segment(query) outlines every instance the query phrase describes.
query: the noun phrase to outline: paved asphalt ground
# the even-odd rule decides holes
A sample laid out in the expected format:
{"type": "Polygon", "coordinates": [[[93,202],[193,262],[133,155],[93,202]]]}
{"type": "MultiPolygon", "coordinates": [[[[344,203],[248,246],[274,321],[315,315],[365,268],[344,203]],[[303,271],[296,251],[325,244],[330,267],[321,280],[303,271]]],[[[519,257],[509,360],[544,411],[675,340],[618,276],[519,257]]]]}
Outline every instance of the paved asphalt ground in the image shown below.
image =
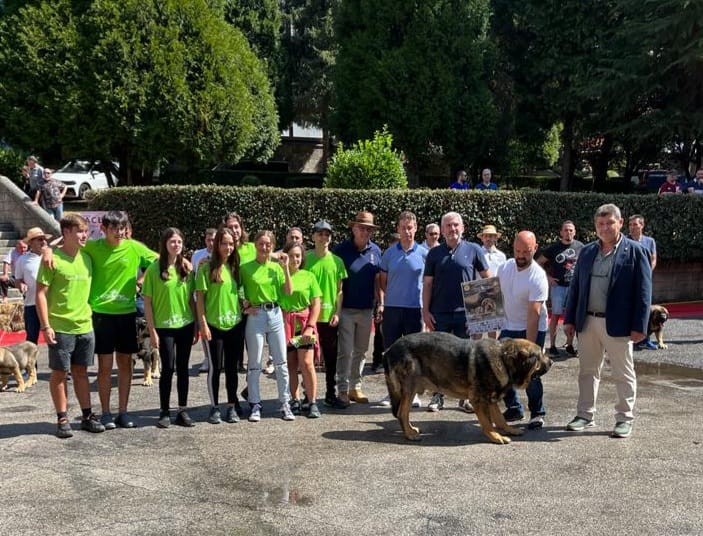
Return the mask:
{"type": "MultiPolygon", "coordinates": [[[[607,370],[602,383],[597,427],[582,433],[565,432],[564,425],[575,415],[577,359],[562,357],[544,378],[548,417],[543,430],[529,431],[505,447],[487,443],[474,417],[458,410],[453,399],[440,414],[413,409],[412,417],[424,432],[420,443],[406,442],[388,408],[356,404],[344,412],[326,412],[318,421],[301,417],[289,424],[276,417],[275,379],[263,377],[264,417],[260,423],[207,425],[207,396],[204,376],[195,375],[202,354],[197,346],[192,356],[191,400],[198,423],[195,428],[157,429],[158,387],[142,387],[141,365],[137,365],[130,407],[139,420],[139,428],[93,435],[76,430],[72,440],[54,438],[55,418],[49,397],[46,350],[42,348],[39,383],[24,393],[0,392],[0,483],[1,534],[102,534],[355,535],[615,534],[622,535],[703,535],[703,320],[673,320],[667,324],[668,350],[638,352],[639,387],[636,424],[631,439],[610,439],[615,391],[607,370]]],[[[365,389],[374,402],[386,394],[382,374],[366,378],[365,389]]],[[[71,409],[72,417],[78,417],[75,404],[71,409]]]]}

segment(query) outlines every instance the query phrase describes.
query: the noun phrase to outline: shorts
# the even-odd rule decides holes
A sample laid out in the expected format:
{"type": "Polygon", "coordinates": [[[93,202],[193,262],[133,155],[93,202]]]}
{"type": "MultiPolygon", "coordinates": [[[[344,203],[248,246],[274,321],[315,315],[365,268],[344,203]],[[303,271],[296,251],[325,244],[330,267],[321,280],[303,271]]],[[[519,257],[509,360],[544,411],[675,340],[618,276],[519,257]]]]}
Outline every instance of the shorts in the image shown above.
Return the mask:
{"type": "Polygon", "coordinates": [[[136,312],[121,314],[108,314],[93,312],[93,324],[95,335],[95,353],[99,355],[116,352],[124,354],[133,354],[138,351],[136,317],[136,312]]]}
{"type": "Polygon", "coordinates": [[[550,288],[551,310],[551,315],[563,315],[565,306],[569,287],[567,286],[556,285],[550,288]]]}
{"type": "Polygon", "coordinates": [[[79,366],[88,367],[94,365],[94,359],[95,337],[93,331],[83,334],[75,334],[55,333],[56,343],[48,346],[49,366],[50,370],[63,371],[69,371],[71,366],[79,366]]]}

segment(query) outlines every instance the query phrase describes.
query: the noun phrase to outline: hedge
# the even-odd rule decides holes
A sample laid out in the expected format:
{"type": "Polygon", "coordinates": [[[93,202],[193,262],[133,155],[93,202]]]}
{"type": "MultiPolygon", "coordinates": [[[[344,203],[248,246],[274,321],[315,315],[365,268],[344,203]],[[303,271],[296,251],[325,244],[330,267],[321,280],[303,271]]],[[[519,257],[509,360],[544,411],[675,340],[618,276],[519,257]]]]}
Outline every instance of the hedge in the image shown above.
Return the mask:
{"type": "Polygon", "coordinates": [[[101,192],[89,203],[93,210],[125,209],[132,219],[136,237],[155,249],[161,230],[168,226],[176,226],[184,232],[188,249],[202,248],[203,229],[218,225],[225,213],[236,211],[242,216],[246,229],[252,236],[257,230],[269,229],[275,232],[280,245],[289,226],[300,226],[309,239],[312,224],[321,219],[327,219],[335,228],[334,241],[346,235],[347,222],[361,209],[373,212],[380,228],[375,237],[382,245],[395,227],[395,219],[402,210],[411,210],[417,215],[420,228],[417,239],[424,240],[423,229],[426,224],[440,221],[442,213],[457,211],[464,217],[465,238],[474,239],[483,224],[495,224],[503,234],[498,248],[511,253],[511,238],[518,230],[529,229],[535,232],[541,246],[557,240],[560,223],[567,219],[575,222],[578,239],[587,243],[595,238],[593,215],[597,207],[605,203],[615,203],[622,211],[624,218],[636,213],[644,215],[646,222],[645,233],[656,238],[659,260],[703,261],[703,196],[683,195],[672,196],[518,191],[489,192],[441,190],[413,190],[397,191],[381,190],[359,191],[327,189],[300,189],[290,190],[266,187],[246,188],[201,185],[116,188],[101,192]]]}

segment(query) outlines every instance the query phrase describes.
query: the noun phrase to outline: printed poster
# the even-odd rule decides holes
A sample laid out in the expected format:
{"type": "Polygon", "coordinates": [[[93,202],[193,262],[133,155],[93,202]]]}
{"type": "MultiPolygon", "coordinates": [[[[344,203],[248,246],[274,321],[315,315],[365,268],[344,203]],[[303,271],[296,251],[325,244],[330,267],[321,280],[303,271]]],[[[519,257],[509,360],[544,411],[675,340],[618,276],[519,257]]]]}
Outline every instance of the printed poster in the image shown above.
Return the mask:
{"type": "Polygon", "coordinates": [[[505,320],[502,295],[498,276],[461,283],[462,293],[467,320],[467,327],[470,334],[498,331],[502,328],[505,320]]]}

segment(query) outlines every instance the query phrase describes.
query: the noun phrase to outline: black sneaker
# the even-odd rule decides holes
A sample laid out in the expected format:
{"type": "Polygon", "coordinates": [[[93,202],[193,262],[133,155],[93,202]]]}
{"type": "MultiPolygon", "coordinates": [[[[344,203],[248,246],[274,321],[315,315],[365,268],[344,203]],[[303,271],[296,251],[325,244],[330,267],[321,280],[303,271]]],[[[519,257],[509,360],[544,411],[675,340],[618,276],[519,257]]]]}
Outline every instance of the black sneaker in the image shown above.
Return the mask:
{"type": "Polygon", "coordinates": [[[555,346],[551,346],[548,351],[549,356],[552,357],[559,357],[560,355],[559,351],[555,346]]]}
{"type": "Polygon", "coordinates": [[[221,423],[221,414],[219,408],[215,406],[213,406],[210,411],[209,414],[207,421],[211,424],[217,424],[221,423]]]}
{"type": "Polygon", "coordinates": [[[569,344],[565,346],[565,350],[567,354],[573,357],[575,357],[578,355],[576,350],[574,349],[573,345],[569,344]]]}
{"type": "Polygon", "coordinates": [[[170,417],[170,413],[168,411],[164,412],[162,411],[156,424],[156,426],[160,428],[164,428],[164,429],[169,427],[171,423],[170,417]]]}
{"type": "Polygon", "coordinates": [[[87,431],[93,433],[100,433],[105,431],[105,427],[99,420],[96,415],[91,413],[89,417],[81,419],[81,430],[87,431]]]}
{"type": "Polygon", "coordinates": [[[56,436],[63,439],[72,437],[73,433],[69,422],[67,418],[63,418],[58,421],[57,426],[56,436]]]}
{"type": "Polygon", "coordinates": [[[502,412],[506,422],[511,422],[520,421],[524,419],[524,414],[516,408],[510,408],[502,412]]]}
{"type": "Polygon", "coordinates": [[[236,423],[240,421],[239,415],[237,414],[235,406],[227,406],[226,410],[225,411],[225,415],[224,420],[229,423],[236,423]]]}
{"type": "Polygon", "coordinates": [[[291,412],[295,415],[300,415],[301,413],[301,405],[299,400],[297,399],[292,399],[290,402],[290,406],[291,412]]]}
{"type": "Polygon", "coordinates": [[[128,413],[124,412],[123,413],[119,413],[117,417],[114,422],[118,426],[122,428],[135,428],[136,424],[132,418],[128,413]]]}
{"type": "Polygon", "coordinates": [[[330,408],[339,410],[343,410],[349,407],[335,395],[329,395],[325,397],[324,402],[323,402],[325,406],[330,408]]]}
{"type": "Polygon", "coordinates": [[[108,413],[103,413],[100,418],[100,422],[104,426],[106,430],[112,430],[116,428],[116,425],[114,421],[111,413],[107,412],[108,413]]]}
{"type": "Polygon", "coordinates": [[[310,410],[310,401],[306,393],[305,395],[304,393],[304,397],[301,403],[301,411],[305,412],[310,410]]]}
{"type": "Polygon", "coordinates": [[[196,426],[192,418],[188,414],[185,410],[182,410],[177,413],[174,423],[179,426],[187,427],[191,427],[196,426]]]}

